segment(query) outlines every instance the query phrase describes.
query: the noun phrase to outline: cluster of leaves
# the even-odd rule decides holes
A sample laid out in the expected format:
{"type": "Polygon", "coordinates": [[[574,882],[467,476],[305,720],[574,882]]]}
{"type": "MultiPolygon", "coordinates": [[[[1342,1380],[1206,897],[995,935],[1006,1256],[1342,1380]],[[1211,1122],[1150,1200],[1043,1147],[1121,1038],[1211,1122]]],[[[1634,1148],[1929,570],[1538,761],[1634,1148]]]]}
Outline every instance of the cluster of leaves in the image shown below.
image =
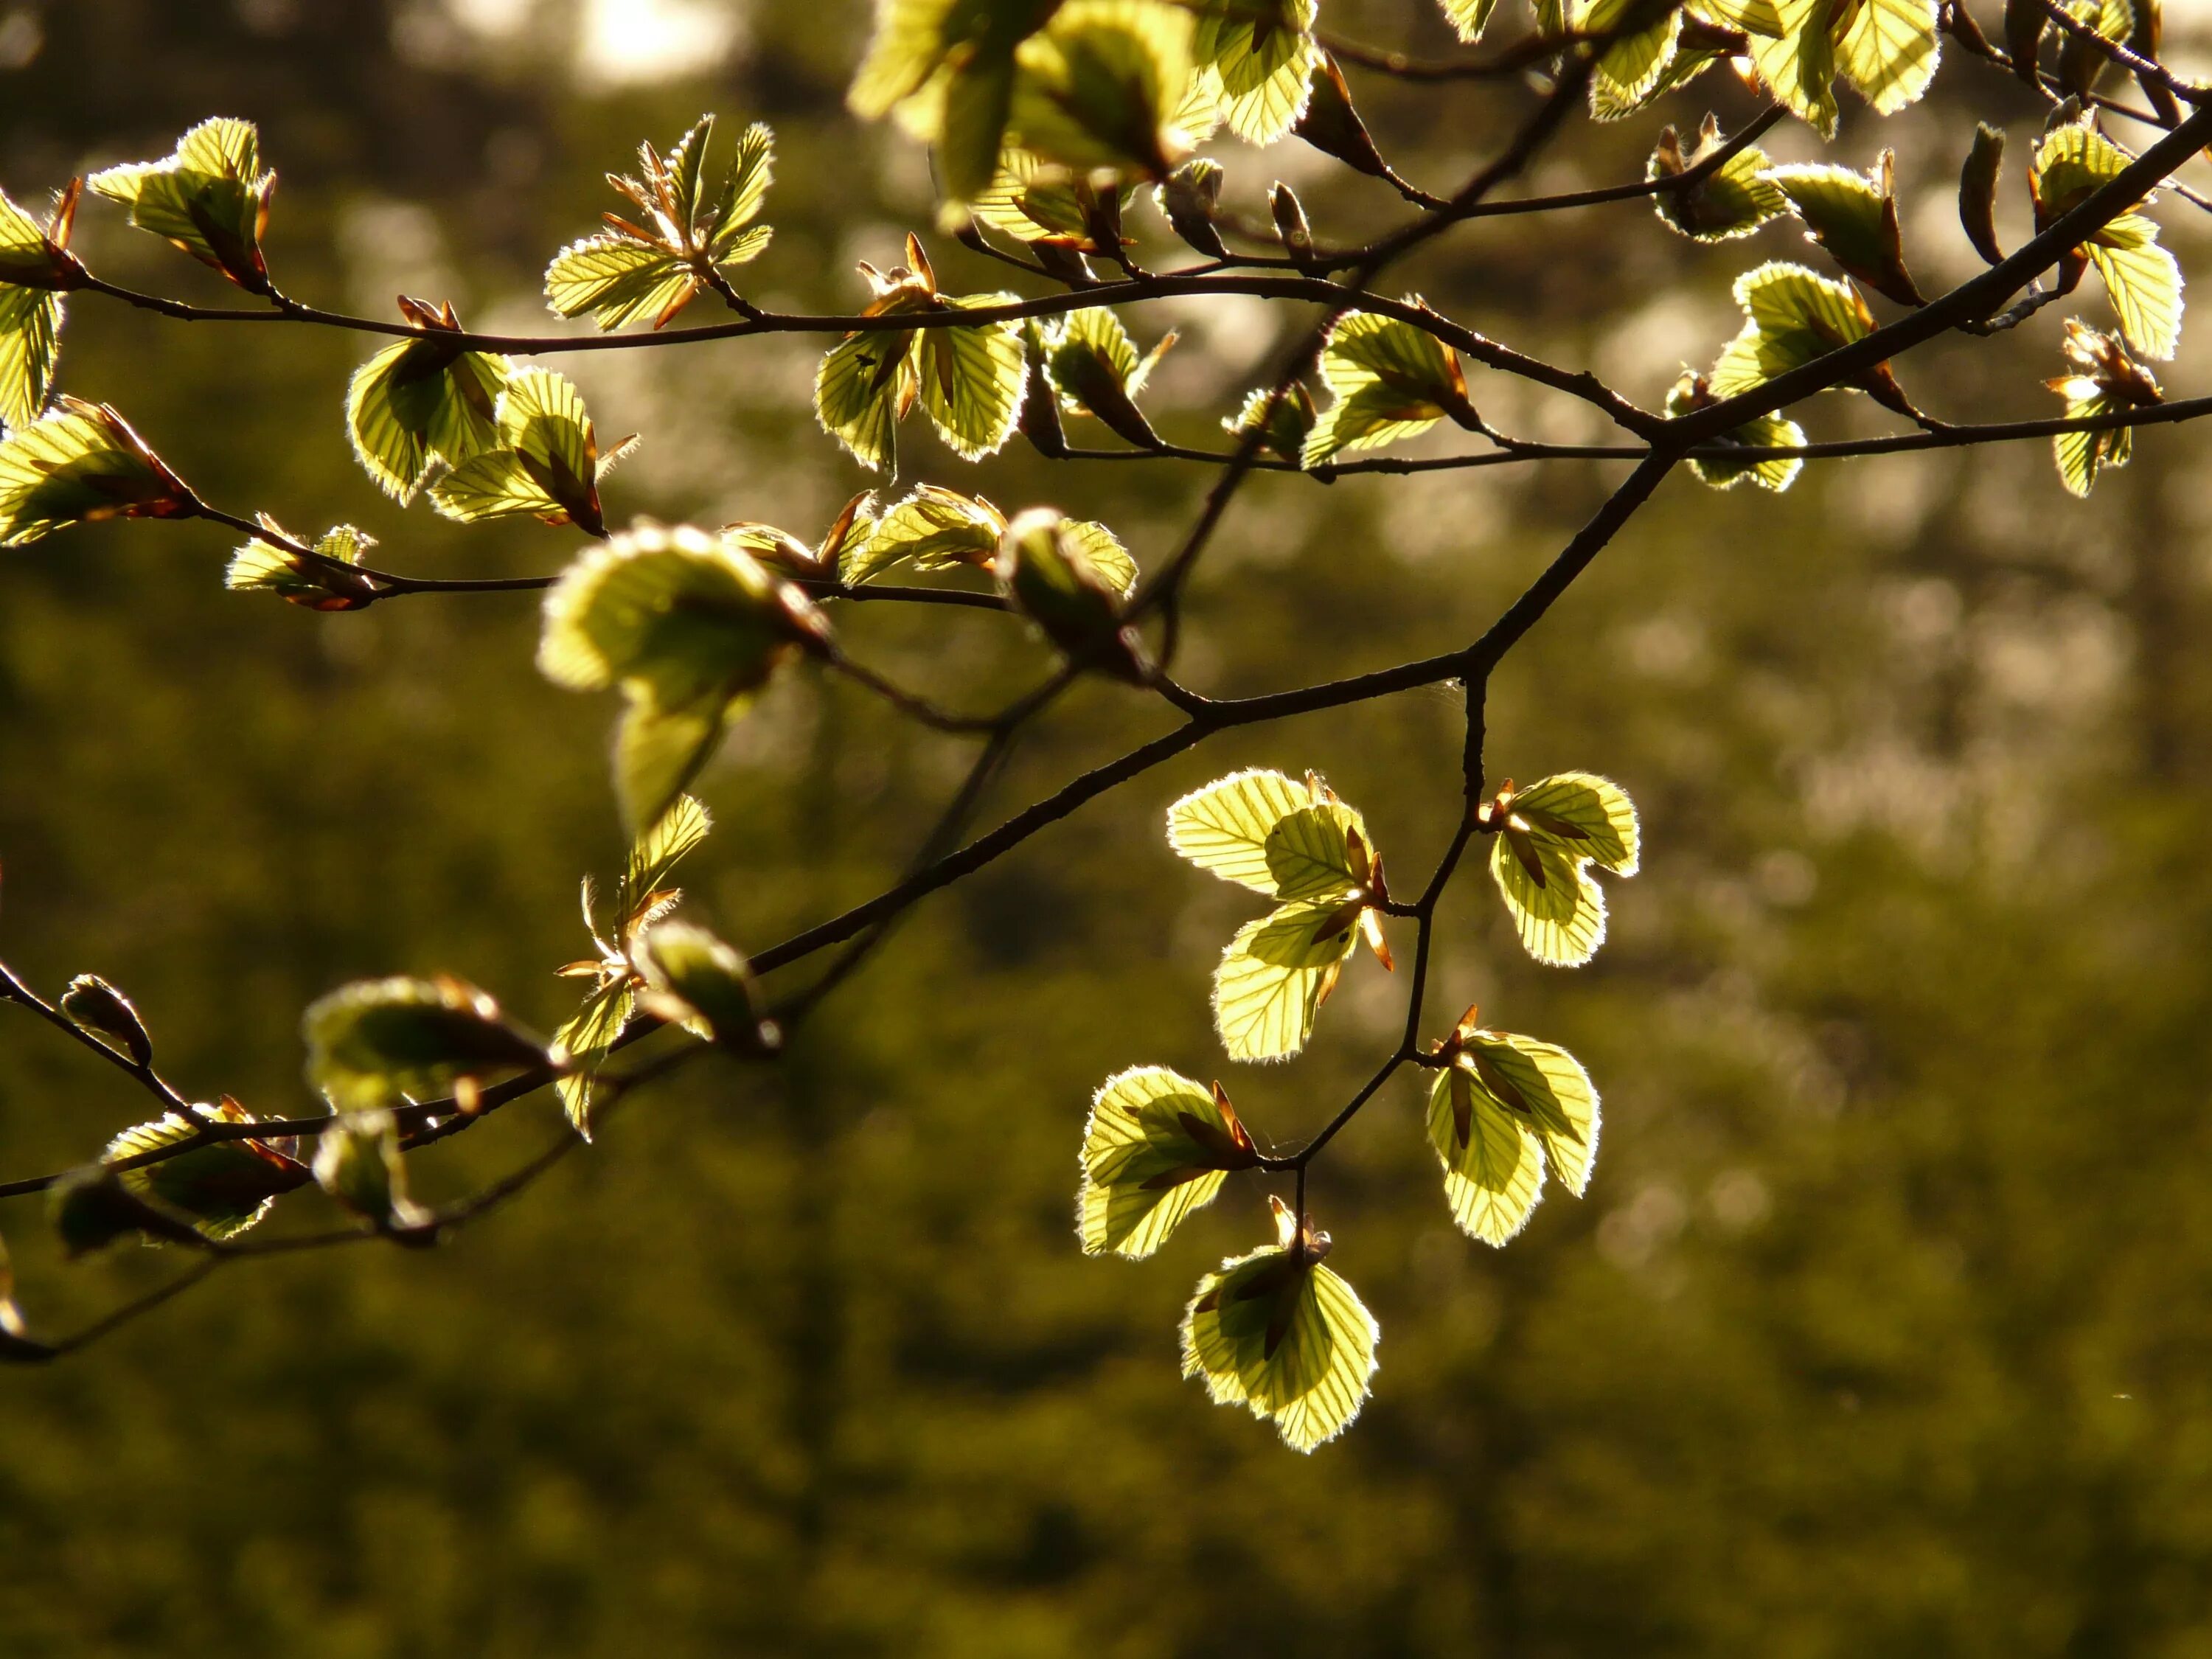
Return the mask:
{"type": "MultiPolygon", "coordinates": [[[[1382,862],[1363,818],[1317,779],[1255,769],[1219,779],[1174,803],[1166,818],[1170,847],[1200,867],[1276,901],[1277,908],[1239,930],[1215,973],[1214,1003],[1218,1034],[1231,1060],[1276,1060],[1300,1052],[1344,963],[1362,937],[1389,967],[1381,920],[1393,909],[1382,862]]],[[[1303,1451],[1340,1432],[1364,1401],[1377,1329],[1350,1285],[1322,1263],[1329,1239],[1271,1195],[1279,1229],[1276,1244],[1229,1261],[1200,1282],[1182,1327],[1185,1374],[1203,1377],[1216,1402],[1246,1405],[1303,1451]]],[[[1473,1237],[1501,1245],[1518,1231],[1538,1201],[1546,1169],[1578,1196],[1589,1181],[1598,1133],[1598,1096],[1579,1064],[1557,1046],[1480,1027],[1474,1008],[1424,1061],[1434,1073],[1428,1124],[1454,1219],[1473,1237]]],[[[1170,1069],[1146,1066],[1109,1078],[1096,1094],[1082,1145],[1077,1231],[1086,1253],[1148,1257],[1236,1171],[1304,1169],[1303,1158],[1264,1153],[1218,1082],[1210,1090],[1170,1069]]],[[[1561,774],[1521,790],[1509,782],[1474,810],[1468,830],[1493,838],[1492,872],[1525,947],[1538,962],[1571,966],[1588,961],[1603,938],[1604,902],[1589,868],[1634,874],[1640,836],[1632,804],[1618,785],[1585,774],[1561,774]]]]}

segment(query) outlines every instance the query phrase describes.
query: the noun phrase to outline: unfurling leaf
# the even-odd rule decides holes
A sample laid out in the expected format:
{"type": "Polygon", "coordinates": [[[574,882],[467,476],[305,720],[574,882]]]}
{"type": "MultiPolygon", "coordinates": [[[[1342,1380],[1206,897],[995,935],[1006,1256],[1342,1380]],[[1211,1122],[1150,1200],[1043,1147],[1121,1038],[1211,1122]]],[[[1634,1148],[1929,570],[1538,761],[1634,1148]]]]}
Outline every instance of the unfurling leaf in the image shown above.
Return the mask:
{"type": "MultiPolygon", "coordinates": [[[[1749,235],[1765,222],[1788,210],[1788,199],[1762,175],[1770,162],[1757,145],[1747,145],[1693,185],[1656,192],[1653,205],[1662,221],[1680,234],[1703,242],[1717,242],[1749,235]]],[[[1652,180],[1674,179],[1702,164],[1724,146],[1716,118],[1708,113],[1699,131],[1698,146],[1686,154],[1672,125],[1662,130],[1647,167],[1646,178],[1652,180]]]]}
{"type": "Polygon", "coordinates": [[[293,605],[316,611],[336,611],[365,608],[380,596],[368,577],[352,571],[375,540],[350,525],[333,527],[313,544],[313,559],[277,544],[295,540],[271,518],[263,514],[258,520],[272,540],[252,539],[239,549],[226,568],[225,586],[232,591],[274,592],[293,605]]]}
{"type": "Polygon", "coordinates": [[[1995,204],[2005,146],[2003,130],[1979,122],[1961,171],[1960,210],[1961,223],[1971,243],[1985,261],[1993,265],[2002,263],[2004,254],[1996,235],[1995,204]]]}
{"type": "Polygon", "coordinates": [[[1901,305],[1917,306],[1924,303],[1905,264],[1895,192],[1893,151],[1885,150],[1874,168],[1866,175],[1827,164],[1804,164],[1772,168],[1763,178],[1783,193],[1807,226],[1808,237],[1829,253],[1849,276],[1901,305]]]}
{"type": "Polygon", "coordinates": [[[1223,421],[1224,429],[1240,438],[1257,426],[1263,428],[1261,447],[1293,465],[1303,465],[1305,447],[1318,416],[1313,398],[1303,382],[1293,382],[1285,394],[1279,397],[1270,389],[1261,388],[1250,392],[1237,416],[1223,421]]]}
{"type": "MultiPolygon", "coordinates": [[[[309,1173],[287,1150],[260,1139],[222,1139],[143,1166],[112,1172],[124,1194],[172,1222],[180,1221],[209,1239],[223,1240],[243,1231],[262,1218],[276,1196],[306,1184],[309,1173]]],[[[208,1125],[246,1126],[255,1120],[228,1096],[217,1106],[194,1105],[190,1116],[173,1111],[117,1134],[103,1152],[103,1163],[109,1166],[193,1139],[208,1125]]],[[[165,1229],[149,1229],[143,1216],[123,1229],[148,1232],[152,1237],[174,1237],[165,1229]]],[[[91,1207],[91,1213],[118,1217],[112,1202],[91,1207]]]]}
{"type": "Polygon", "coordinates": [[[599,480],[632,447],[629,441],[602,456],[594,427],[578,390],[564,376],[547,369],[530,368],[514,373],[498,396],[495,423],[497,445],[459,465],[431,487],[432,501],[441,514],[466,522],[513,516],[532,516],[550,526],[573,525],[594,538],[606,535],[599,489],[599,480]]]}
{"type": "MultiPolygon", "coordinates": [[[[1803,459],[1795,456],[1735,459],[1693,454],[1689,461],[1693,475],[1707,485],[1725,490],[1746,481],[1778,493],[1788,489],[1801,471],[1803,459]]],[[[1754,417],[1708,443],[1706,447],[1755,449],[1801,447],[1805,442],[1805,433],[1792,421],[1771,413],[1754,417]]],[[[1722,400],[1713,394],[1707,375],[1686,369],[1668,394],[1665,410],[1669,418],[1680,418],[1717,405],[1722,400]]]]}
{"type": "Polygon", "coordinates": [[[1557,966],[1577,966],[1589,960],[1605,937],[1606,909],[1603,894],[1588,872],[1593,864],[1624,877],[1636,874],[1639,863],[1639,829],[1633,805],[1620,786],[1594,775],[1567,772],[1517,790],[1510,781],[1477,811],[1477,828],[1494,839],[1491,860],[1492,873],[1529,955],[1539,962],[1557,966]]]}
{"type": "Polygon", "coordinates": [[[319,1139],[312,1170],[318,1183],[338,1205],[387,1233],[416,1231],[429,1225],[434,1218],[410,1198],[396,1122],[388,1109],[376,1108],[340,1112],[319,1139]]]}
{"type": "MultiPolygon", "coordinates": [[[[2160,387],[2148,370],[2132,360],[2123,340],[2091,330],[2077,319],[2068,319],[2063,350],[2071,372],[2047,383],[2066,400],[2065,418],[2081,419],[2156,405],[2164,400],[2160,387]]],[[[2075,495],[2087,497],[2103,468],[2125,466],[2131,455],[2131,430],[2124,426],[2112,428],[2057,434],[2053,441],[2057,464],[2063,486],[2075,495]]]]}
{"type": "Polygon", "coordinates": [[[793,650],[826,648],[830,631],[819,611],[800,590],[740,550],[692,528],[641,526],[588,552],[570,566],[547,597],[538,664],[550,679],[576,690],[621,686],[629,702],[616,748],[617,792],[633,833],[662,817],[718,746],[728,722],[793,650]]]}
{"type": "Polygon", "coordinates": [[[1322,1262],[1329,1239],[1291,1223],[1286,1242],[1230,1260],[1200,1280],[1182,1325],[1183,1374],[1202,1378],[1215,1404],[1246,1406],[1256,1417],[1274,1422],[1287,1445],[1306,1453],[1347,1427],[1364,1402],[1375,1370],[1378,1326],[1347,1282],[1322,1262]]]}
{"type": "Polygon", "coordinates": [[[1259,1153],[1218,1085],[1212,1091],[1165,1067],[1139,1067],[1119,1073],[1103,1083],[1094,1098],[1081,1149],[1082,1181],[1077,1206],[1079,1235],[1085,1254],[1115,1253],[1135,1260],[1152,1255],[1188,1215],[1214,1200],[1228,1171],[1256,1167],[1259,1153]]]}
{"type": "Polygon", "coordinates": [[[1134,193],[1133,186],[1098,185],[1091,176],[1047,165],[1024,150],[1005,152],[990,185],[972,204],[974,217],[981,223],[1030,246],[1062,249],[1072,254],[1115,254],[1127,240],[1121,233],[1121,212],[1134,193]]]}
{"type": "Polygon", "coordinates": [[[158,459],[114,409],[64,396],[44,417],[0,441],[0,547],[27,544],[66,525],[120,517],[172,518],[190,514],[200,507],[191,491],[158,459]]]}
{"type": "Polygon", "coordinates": [[[858,586],[901,563],[927,573],[967,566],[985,570],[993,569],[1006,526],[1006,518],[987,499],[969,497],[936,485],[922,484],[875,520],[865,537],[848,541],[839,575],[848,586],[858,586]]]}
{"type": "Polygon", "coordinates": [[[70,981],[57,1006],[75,1026],[93,1036],[143,1071],[152,1064],[152,1042],[137,1008],[124,993],[95,975],[78,975],[70,981]]]}
{"type": "Polygon", "coordinates": [[[1364,175],[1388,179],[1395,177],[1351,99],[1349,86],[1334,58],[1322,52],[1311,78],[1309,100],[1291,131],[1305,143],[1364,175]]]}
{"type": "Polygon", "coordinates": [[[684,1024],[697,1036],[735,1054],[755,1054],[773,1051],[781,1042],[776,1024],[760,1017],[755,979],[744,956],[702,927],[672,921],[656,923],[634,942],[635,959],[647,988],[640,999],[648,1011],[664,1020],[684,1024]]]}
{"type": "Polygon", "coordinates": [[[1224,173],[1218,162],[1201,158],[1185,162],[1154,188],[1153,200],[1178,237],[1197,252],[1210,258],[1224,258],[1230,254],[1214,224],[1224,173]]]}
{"type": "Polygon", "coordinates": [[[755,123],[739,138],[738,156],[720,190],[709,195],[704,183],[705,155],[713,134],[714,117],[707,114],[665,156],[649,143],[640,145],[641,177],[609,174],[609,182],[637,210],[637,220],[606,215],[607,231],[566,246],[555,256],[545,274],[544,289],[550,308],[564,318],[590,314],[603,330],[647,319],[657,331],[716,278],[719,267],[750,262],[769,246],[769,227],[750,225],[762,207],[772,174],[773,135],[766,125],[755,123]]]}
{"type": "Polygon", "coordinates": [[[1427,1126],[1431,1142],[1443,1165],[1446,1194],[1456,1223],[1472,1237],[1501,1246],[1522,1229],[1540,1199],[1547,1164],[1555,1179],[1578,1197],[1586,1188],[1599,1133],[1598,1097],[1582,1066],[1565,1050],[1527,1037],[1476,1029],[1471,1014],[1441,1050],[1450,1057],[1431,1085],[1427,1126]]]}
{"type": "Polygon", "coordinates": [[[132,224],[164,238],[254,295],[273,293],[259,240],[265,230],[276,174],[261,170],[257,129],[251,122],[220,117],[201,123],[185,135],[173,155],[161,162],[121,166],[94,174],[87,181],[92,191],[129,207],[132,224]]]}
{"type": "Polygon", "coordinates": [[[465,1105],[487,1081],[547,1063],[544,1044],[507,1018],[491,996],[455,979],[392,978],[353,982],[318,1000],[303,1015],[302,1031],[308,1048],[307,1076],[341,1111],[358,1111],[452,1093],[465,1105]]]}
{"type": "Polygon", "coordinates": [[[1072,170],[1108,169],[1121,179],[1156,181],[1166,178],[1197,142],[1186,111],[1192,88],[1194,21],[1188,11],[1153,0],[1064,0],[1041,29],[1014,47],[1015,70],[1006,119],[1006,143],[1072,170]]]}
{"type": "Polygon", "coordinates": [[[1134,577],[1134,566],[1119,543],[1103,526],[1073,521],[1048,507],[1027,510],[1010,522],[1001,541],[994,568],[1003,594],[1073,664],[1133,683],[1143,683],[1151,671],[1135,630],[1122,621],[1121,601],[1134,577]]]}
{"type": "MultiPolygon", "coordinates": [[[[2136,354],[2163,361],[2177,350],[2183,307],[2181,270],[2172,254],[2159,244],[2157,225],[2132,210],[2112,219],[2072,253],[2069,279],[2078,276],[2084,257],[2099,272],[2124,337],[2136,354]]],[[[2095,129],[2092,113],[2054,125],[2038,143],[2029,179],[2039,233],[2048,228],[2095,191],[2118,177],[2135,159],[2095,129]]],[[[2146,195],[2136,206],[2148,205],[2154,198],[2146,195]]]]}
{"type": "Polygon", "coordinates": [[[1593,116],[1601,120],[1618,119],[1637,110],[1673,84],[1669,73],[1676,57],[1684,13],[1676,0],[1583,0],[1572,9],[1576,30],[1583,34],[1605,37],[1592,71],[1589,94],[1593,116]]]}
{"type": "MultiPolygon", "coordinates": [[[[1020,322],[1004,320],[973,325],[856,331],[831,349],[823,360],[815,385],[818,422],[866,468],[896,472],[896,425],[919,401],[943,440],[965,459],[975,460],[1001,448],[1015,428],[1027,380],[1027,362],[1020,322]]],[[[1002,294],[944,297],[917,238],[907,239],[908,264],[881,274],[865,262],[860,268],[874,294],[864,314],[872,317],[935,313],[1010,303],[1016,296],[1002,294]]]]}
{"type": "Polygon", "coordinates": [[[347,402],[348,427],[356,456],[380,488],[404,505],[411,501],[434,464],[458,466],[499,446],[498,403],[514,370],[506,356],[465,350],[436,337],[461,332],[460,323],[450,303],[438,306],[403,295],[398,304],[404,319],[428,334],[383,349],[362,366],[349,383],[347,402]]]}
{"type": "Polygon", "coordinates": [[[1128,442],[1140,448],[1159,448],[1160,441],[1135,402],[1147,378],[1177,337],[1170,331],[1141,358],[1117,315],[1104,307],[1089,307],[1072,313],[1044,337],[1044,368],[1066,411],[1091,416],[1128,442]]]}
{"type": "MultiPolygon", "coordinates": [[[[1320,371],[1335,399],[1311,426],[1303,450],[1303,465],[1319,467],[1341,451],[1370,448],[1424,433],[1445,417],[1479,431],[1480,422],[1468,398],[1465,379],[1455,352],[1427,332],[1396,318],[1355,311],[1336,322],[1321,358],[1320,371]]],[[[1408,305],[1423,306],[1419,296],[1407,296],[1408,305]]]]}
{"type": "Polygon", "coordinates": [[[1192,53],[1201,70],[1210,77],[1222,116],[1237,136],[1261,146],[1274,143],[1298,123],[1308,108],[1309,88],[1322,57],[1312,34],[1316,9],[1315,0],[1198,0],[1192,53]]]}

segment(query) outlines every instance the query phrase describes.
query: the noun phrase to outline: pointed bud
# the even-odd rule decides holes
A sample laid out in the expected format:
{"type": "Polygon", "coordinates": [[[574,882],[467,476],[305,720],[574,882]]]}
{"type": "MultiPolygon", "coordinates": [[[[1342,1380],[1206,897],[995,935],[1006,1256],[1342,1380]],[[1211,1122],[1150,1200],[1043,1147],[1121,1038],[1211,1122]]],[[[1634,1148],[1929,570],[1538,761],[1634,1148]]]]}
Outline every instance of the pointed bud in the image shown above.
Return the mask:
{"type": "Polygon", "coordinates": [[[91,1035],[112,1051],[127,1057],[142,1072],[151,1065],[152,1049],[150,1036],[135,1006],[123,993],[96,975],[82,974],[70,981],[57,1006],[77,1028],[91,1035]]]}

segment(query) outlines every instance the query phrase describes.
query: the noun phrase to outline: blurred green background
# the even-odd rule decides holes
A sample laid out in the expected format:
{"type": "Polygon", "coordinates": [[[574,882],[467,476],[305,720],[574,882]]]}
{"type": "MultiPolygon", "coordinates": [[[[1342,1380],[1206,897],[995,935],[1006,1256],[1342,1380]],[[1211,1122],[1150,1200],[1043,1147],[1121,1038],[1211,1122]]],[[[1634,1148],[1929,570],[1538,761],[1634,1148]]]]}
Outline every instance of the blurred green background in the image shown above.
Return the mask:
{"type": "MultiPolygon", "coordinates": [[[[1231,1069],[1208,1028],[1206,976],[1248,903],[1169,855],[1159,817],[1177,793],[1241,764],[1321,769],[1364,811],[1402,884],[1443,845],[1456,799],[1457,700],[1439,691],[1237,735],[1125,788],[922,908],[772,1072],[703,1066],[639,1102],[523,1200],[434,1254],[348,1250],[241,1267],[64,1365],[0,1374],[0,1651],[13,1656],[932,1656],[2176,1655],[2212,1653],[2212,973],[2204,824],[2212,746],[2200,438],[2175,428],[2075,504],[2040,446],[1818,466],[1780,500],[1673,482],[1498,675],[1490,702],[1492,777],[1589,767],[1623,780],[1644,809],[1648,854],[1595,964],[1570,975],[1529,965],[1484,881],[1463,880],[1441,925],[1431,1036],[1464,1006],[1578,1053],[1606,1092],[1606,1137],[1587,1199],[1553,1198],[1502,1253],[1451,1229],[1410,1080],[1381,1096],[1315,1174],[1314,1207],[1384,1332],[1375,1397],[1350,1434],[1306,1459],[1176,1376],[1175,1323],[1199,1273],[1263,1235],[1263,1188],[1237,1182],[1147,1265],[1083,1260],[1070,1230],[1078,1132],[1097,1081],[1139,1062],[1225,1079],[1248,1121],[1285,1141],[1321,1123],[1392,1042],[1402,986],[1356,964],[1298,1063],[1231,1069]]],[[[89,969],[128,988],[183,1087],[301,1112],[297,1011],[351,976],[453,970],[548,1030],[572,1003],[575,882],[620,856],[605,757],[613,708],[541,681],[528,599],[471,596],[325,618],[219,587],[227,538],[204,526],[78,529],[0,560],[0,955],[46,992],[89,969]]],[[[864,5],[553,0],[0,0],[0,185],[29,201],[89,166],[158,155],[203,115],[254,118],[283,179],[269,243],[289,291],[386,315],[396,292],[453,299],[472,324],[547,331],[537,273],[613,202],[599,176],[708,109],[777,127],[776,242],[747,283],[764,304],[838,311],[931,211],[921,156],[841,112],[864,5]]],[[[1202,689],[1246,693],[1374,666],[1462,643],[1522,586],[1617,473],[1579,465],[1249,488],[1201,571],[1183,670],[1202,689]]],[[[358,520],[410,572],[554,571],[578,538],[532,526],[470,532],[383,501],[348,453],[338,400],[367,341],[302,329],[179,325],[80,301],[66,333],[64,389],[116,403],[210,500],[305,529],[358,520]]],[[[719,828],[685,874],[696,914],[758,949],[890,880],[967,753],[800,672],[780,685],[702,785],[719,828]]],[[[1460,231],[1403,278],[1471,326],[1600,372],[1646,406],[1735,329],[1728,282],[1796,238],[1696,249],[1634,204],[1460,231]]],[[[609,489],[610,515],[766,520],[813,538],[864,477],[813,428],[806,398],[821,341],[567,358],[605,433],[647,439],[609,489]]],[[[2039,112],[1995,70],[1948,63],[1929,104],[1885,125],[1848,112],[1837,160],[1899,147],[1923,287],[1972,271],[1951,193],[1972,112],[2031,133],[2039,112]]],[[[66,1166],[144,1114],[125,1081],[20,1014],[0,1020],[0,1176],[66,1166]]],[[[1180,467],[959,464],[912,424],[908,476],[1107,518],[1147,565],[1164,556],[1206,481],[1180,467]]],[[[1045,659],[1002,618],[875,605],[840,617],[853,649],[890,672],[977,708],[1030,681],[1045,659]]],[[[1203,442],[1298,316],[1237,301],[1133,311],[1139,341],[1182,328],[1150,402],[1170,435],[1203,442]]],[[[1448,187],[1529,106],[1524,88],[1413,91],[1357,80],[1372,124],[1406,172],[1448,187]]],[[[1916,354],[1900,374],[1940,414],[2052,414],[2057,313],[2012,336],[1916,354]]],[[[65,1267],[27,1200],[0,1207],[31,1318],[64,1332],[178,1267],[151,1249],[65,1267]]],[[[1164,726],[1152,707],[1103,684],[1073,696],[1020,754],[991,817],[1164,726]]],[[[1297,145],[1221,150],[1243,207],[1292,179],[1328,240],[1395,223],[1403,208],[1297,145]]],[[[1717,76],[1616,129],[1575,124],[1541,187],[1636,177],[1660,123],[1753,107],[1717,76]]],[[[418,1161],[417,1188],[449,1197],[523,1160],[559,1130],[538,1099],[418,1161]]],[[[118,281],[222,303],[210,273],[88,206],[79,246],[118,281]]],[[[1510,431],[1595,439],[1583,412],[1475,372],[1476,401],[1510,431]]],[[[1358,0],[1328,21],[1376,43],[1447,49],[1422,0],[1358,0]]],[[[1830,397],[1807,418],[1821,436],[1881,429],[1863,401],[1830,397]]],[[[934,239],[951,287],[1000,287],[1006,274],[934,239]]],[[[2203,222],[2177,202],[2160,211],[2186,259],[2203,222]]],[[[1146,258],[1172,258],[1149,206],[1132,211],[1146,258]]],[[[2200,329],[2168,385],[2203,386],[2200,329]]],[[[324,1224],[312,1192],[271,1224],[324,1224]]]]}

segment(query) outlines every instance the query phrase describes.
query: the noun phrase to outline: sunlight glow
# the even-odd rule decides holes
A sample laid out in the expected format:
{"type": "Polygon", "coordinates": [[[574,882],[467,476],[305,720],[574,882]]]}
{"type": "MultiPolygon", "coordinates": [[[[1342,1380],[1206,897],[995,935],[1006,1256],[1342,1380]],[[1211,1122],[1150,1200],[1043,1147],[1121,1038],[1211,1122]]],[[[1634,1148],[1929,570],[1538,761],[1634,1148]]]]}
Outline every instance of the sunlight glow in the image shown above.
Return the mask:
{"type": "Polygon", "coordinates": [[[603,85],[634,85],[708,71],[716,68],[738,40],[739,21],[736,8],[726,0],[586,0],[578,42],[577,67],[584,80],[603,85]]]}

